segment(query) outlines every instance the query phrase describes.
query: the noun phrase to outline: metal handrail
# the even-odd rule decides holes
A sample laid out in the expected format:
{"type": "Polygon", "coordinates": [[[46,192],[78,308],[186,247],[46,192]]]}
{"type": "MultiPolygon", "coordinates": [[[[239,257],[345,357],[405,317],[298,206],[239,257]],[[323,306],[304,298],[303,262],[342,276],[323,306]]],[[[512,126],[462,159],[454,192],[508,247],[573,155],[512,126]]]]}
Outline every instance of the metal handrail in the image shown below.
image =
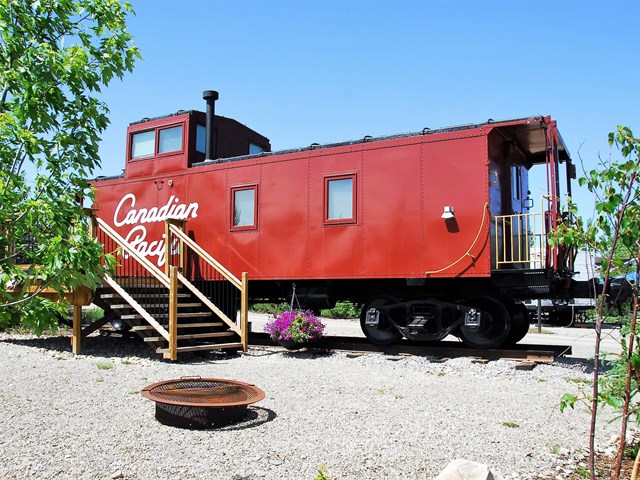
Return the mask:
{"type": "Polygon", "coordinates": [[[502,265],[527,263],[533,268],[544,268],[547,246],[544,233],[544,213],[536,212],[537,213],[517,214],[495,216],[495,259],[497,269],[502,265]],[[499,241],[502,236],[502,242],[499,241]]]}
{"type": "Polygon", "coordinates": [[[552,266],[557,269],[557,247],[548,246],[547,235],[553,227],[552,220],[555,210],[552,210],[559,199],[550,195],[542,195],[540,201],[540,211],[532,213],[519,213],[507,215],[495,215],[494,220],[495,267],[499,269],[503,265],[528,264],[530,268],[546,268],[552,266]]]}

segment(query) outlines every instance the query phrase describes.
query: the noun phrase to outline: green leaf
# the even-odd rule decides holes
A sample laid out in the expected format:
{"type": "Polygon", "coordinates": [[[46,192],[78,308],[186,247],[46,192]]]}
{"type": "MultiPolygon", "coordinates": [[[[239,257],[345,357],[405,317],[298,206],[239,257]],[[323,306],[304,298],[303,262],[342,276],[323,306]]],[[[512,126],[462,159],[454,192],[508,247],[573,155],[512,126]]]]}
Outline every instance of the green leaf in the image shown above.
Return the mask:
{"type": "MultiPolygon", "coordinates": [[[[107,108],[98,95],[111,79],[132,70],[135,61],[140,55],[127,30],[126,19],[132,8],[115,0],[11,0],[10,5],[0,9],[0,71],[5,99],[0,106],[0,218],[11,220],[0,228],[0,252],[10,250],[33,265],[25,271],[17,268],[10,255],[0,255],[0,273],[32,283],[39,279],[58,291],[81,284],[94,286],[102,274],[114,266],[114,259],[103,262],[102,247],[90,239],[86,224],[81,221],[82,210],[76,198],[92,198],[92,192],[86,180],[99,165],[98,146],[101,134],[108,124],[107,108]]],[[[61,302],[49,302],[38,298],[10,307],[4,297],[0,307],[0,324],[17,321],[38,332],[55,325],[55,311],[62,311],[67,307],[61,302]]]]}
{"type": "Polygon", "coordinates": [[[563,411],[568,407],[574,409],[575,405],[576,404],[578,399],[575,395],[569,393],[565,393],[561,398],[560,403],[560,408],[561,412],[565,412],[563,411]]]}

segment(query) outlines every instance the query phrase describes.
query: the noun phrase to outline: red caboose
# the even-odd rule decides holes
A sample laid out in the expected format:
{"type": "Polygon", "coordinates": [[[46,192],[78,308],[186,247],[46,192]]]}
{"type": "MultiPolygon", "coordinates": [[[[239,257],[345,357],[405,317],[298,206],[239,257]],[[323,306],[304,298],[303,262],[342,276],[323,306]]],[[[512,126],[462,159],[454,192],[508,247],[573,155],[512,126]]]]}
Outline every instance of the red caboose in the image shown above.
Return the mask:
{"type": "Polygon", "coordinates": [[[389,343],[403,337],[419,340],[438,340],[453,333],[474,347],[492,347],[519,341],[527,331],[528,321],[521,299],[562,297],[571,294],[572,252],[547,246],[546,235],[560,219],[561,182],[569,192],[574,169],[556,126],[551,117],[535,117],[434,130],[309,147],[271,153],[269,140],[234,120],[213,115],[216,92],[204,92],[209,104],[207,115],[191,111],[131,124],[127,132],[127,154],[124,176],[96,179],[97,213],[137,250],[160,267],[165,261],[163,220],[168,217],[186,220],[186,230],[195,241],[233,273],[248,272],[251,300],[289,301],[293,288],[303,307],[318,309],[333,306],[337,300],[350,300],[363,305],[361,321],[364,332],[375,343],[389,343]],[[548,192],[534,204],[529,191],[529,170],[538,165],[546,173],[548,192]]]}

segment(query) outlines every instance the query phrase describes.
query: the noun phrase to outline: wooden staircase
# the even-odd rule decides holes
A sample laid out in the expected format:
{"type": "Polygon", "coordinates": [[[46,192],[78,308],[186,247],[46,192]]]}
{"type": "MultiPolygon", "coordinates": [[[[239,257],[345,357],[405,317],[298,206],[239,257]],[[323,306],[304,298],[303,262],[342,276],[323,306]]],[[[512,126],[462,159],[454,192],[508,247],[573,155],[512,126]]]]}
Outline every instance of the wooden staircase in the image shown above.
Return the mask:
{"type": "MultiPolygon", "coordinates": [[[[182,291],[176,294],[178,299],[177,312],[177,353],[223,349],[232,349],[239,350],[243,348],[241,341],[236,341],[238,336],[221,320],[211,311],[189,293],[182,291]]],[[[141,338],[146,343],[158,353],[166,357],[169,353],[169,342],[151,325],[119,294],[109,287],[104,287],[97,288],[93,302],[109,313],[112,319],[119,319],[141,338]]],[[[133,298],[162,325],[168,328],[169,322],[169,317],[165,307],[169,295],[160,288],[147,287],[146,291],[132,294],[133,298]]]]}
{"type": "Polygon", "coordinates": [[[165,221],[166,257],[164,272],[151,263],[105,222],[89,211],[94,237],[103,244],[105,253],[115,255],[118,266],[114,275],[103,277],[103,285],[96,290],[93,302],[105,310],[105,315],[112,320],[118,318],[165,359],[176,360],[179,353],[186,352],[226,349],[247,351],[248,345],[248,280],[245,272],[240,280],[234,276],[191,239],[186,234],[185,221],[169,220],[165,221]]]}

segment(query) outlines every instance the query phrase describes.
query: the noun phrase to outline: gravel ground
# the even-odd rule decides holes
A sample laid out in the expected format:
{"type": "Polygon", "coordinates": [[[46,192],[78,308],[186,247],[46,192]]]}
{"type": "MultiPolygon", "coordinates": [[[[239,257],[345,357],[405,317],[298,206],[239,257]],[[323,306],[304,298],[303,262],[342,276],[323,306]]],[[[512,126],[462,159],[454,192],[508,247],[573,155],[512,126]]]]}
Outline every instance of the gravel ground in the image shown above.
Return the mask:
{"type": "MultiPolygon", "coordinates": [[[[214,354],[186,357],[175,365],[155,358],[149,348],[134,339],[92,336],[83,343],[84,354],[76,357],[70,353],[69,338],[63,335],[45,338],[0,333],[0,366],[4,378],[0,385],[0,478],[147,479],[313,479],[322,465],[330,479],[433,479],[454,458],[464,458],[488,464],[494,472],[506,480],[558,475],[562,466],[559,455],[568,456],[586,446],[589,414],[585,406],[560,414],[559,399],[566,392],[578,393],[588,378],[588,363],[573,359],[536,367],[529,371],[516,370],[514,362],[499,360],[480,365],[464,358],[439,362],[423,357],[392,357],[374,353],[352,358],[341,352],[288,352],[278,348],[251,348],[248,353],[237,356],[214,354]],[[155,420],[154,404],[140,395],[142,388],[154,382],[192,375],[239,380],[255,384],[268,394],[264,401],[249,407],[249,413],[240,423],[210,431],[193,431],[164,426],[155,420]]],[[[616,424],[606,423],[609,412],[602,411],[597,442],[604,449],[615,435],[616,424]]]]}

